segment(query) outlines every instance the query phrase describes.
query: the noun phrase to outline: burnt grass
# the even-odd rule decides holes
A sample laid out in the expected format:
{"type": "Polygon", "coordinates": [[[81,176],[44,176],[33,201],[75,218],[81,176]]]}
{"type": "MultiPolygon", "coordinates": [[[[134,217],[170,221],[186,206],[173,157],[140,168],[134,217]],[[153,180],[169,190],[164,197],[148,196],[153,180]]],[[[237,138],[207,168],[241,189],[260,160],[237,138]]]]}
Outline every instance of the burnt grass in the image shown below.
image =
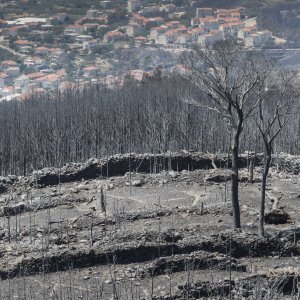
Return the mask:
{"type": "MultiPolygon", "coordinates": [[[[274,299],[280,295],[289,299],[299,294],[300,222],[299,157],[282,156],[271,169],[268,190],[272,195],[285,194],[280,199],[278,211],[289,217],[281,224],[266,224],[267,237],[261,238],[257,233],[259,198],[260,156],[257,157],[254,185],[247,182],[247,165],[249,161],[247,156],[241,156],[241,212],[243,223],[243,230],[236,231],[231,228],[230,184],[227,167],[230,163],[225,155],[214,159],[219,170],[213,170],[210,156],[193,153],[167,155],[133,155],[133,169],[137,170],[128,176],[128,156],[116,156],[103,160],[91,160],[82,164],[71,164],[60,169],[44,169],[25,177],[2,177],[0,227],[0,266],[1,288],[0,299],[22,298],[27,299],[195,299],[203,298],[260,299],[274,299]],[[104,196],[101,201],[101,190],[104,196]]],[[[272,209],[272,199],[267,199],[267,213],[272,209]]]]}

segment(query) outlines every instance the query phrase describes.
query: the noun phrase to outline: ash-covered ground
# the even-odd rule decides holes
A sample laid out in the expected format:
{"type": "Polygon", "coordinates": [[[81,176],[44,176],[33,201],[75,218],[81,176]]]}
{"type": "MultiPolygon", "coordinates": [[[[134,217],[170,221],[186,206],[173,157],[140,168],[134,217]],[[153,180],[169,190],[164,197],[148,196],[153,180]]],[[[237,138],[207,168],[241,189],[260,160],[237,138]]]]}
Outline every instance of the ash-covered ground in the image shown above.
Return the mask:
{"type": "MultiPolygon", "coordinates": [[[[232,214],[230,196],[230,171],[226,169],[200,169],[160,171],[156,174],[133,172],[118,176],[81,176],[56,184],[43,184],[43,176],[50,176],[42,171],[36,177],[1,177],[0,260],[0,299],[202,299],[299,299],[300,291],[300,178],[298,164],[294,172],[273,166],[268,181],[267,214],[270,224],[266,224],[267,237],[263,239],[257,235],[260,194],[260,165],[255,168],[253,184],[248,183],[248,168],[242,168],[240,174],[240,196],[242,231],[232,230],[232,214]]],[[[59,176],[69,178],[70,170],[60,169],[59,176]]],[[[289,167],[295,162],[300,160],[290,160],[289,167]]],[[[80,173],[87,166],[80,166],[80,173]]]]}

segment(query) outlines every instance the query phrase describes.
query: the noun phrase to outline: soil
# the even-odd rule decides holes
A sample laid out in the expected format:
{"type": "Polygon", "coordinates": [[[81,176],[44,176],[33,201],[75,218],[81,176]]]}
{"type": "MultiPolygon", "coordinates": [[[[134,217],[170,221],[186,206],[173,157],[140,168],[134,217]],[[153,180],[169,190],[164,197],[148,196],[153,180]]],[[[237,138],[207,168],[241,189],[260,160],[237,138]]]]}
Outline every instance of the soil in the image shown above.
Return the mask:
{"type": "Polygon", "coordinates": [[[2,177],[0,181],[0,201],[1,205],[0,234],[0,299],[202,299],[291,299],[299,297],[300,261],[300,192],[299,157],[286,156],[273,163],[268,180],[268,194],[266,212],[266,238],[258,236],[258,224],[261,168],[259,164],[255,169],[253,184],[248,183],[247,158],[241,158],[240,195],[242,229],[238,231],[232,229],[232,213],[230,199],[230,171],[226,169],[225,157],[214,160],[218,169],[214,169],[209,156],[201,158],[197,153],[180,155],[171,155],[173,163],[159,163],[160,167],[153,174],[153,156],[138,156],[134,158],[141,169],[131,173],[126,172],[126,157],[112,158],[106,160],[91,160],[84,164],[74,164],[58,169],[44,169],[25,177],[2,177]],[[107,166],[107,160],[110,164],[108,178],[98,166],[107,166]],[[101,200],[101,189],[104,196],[101,200]]]}

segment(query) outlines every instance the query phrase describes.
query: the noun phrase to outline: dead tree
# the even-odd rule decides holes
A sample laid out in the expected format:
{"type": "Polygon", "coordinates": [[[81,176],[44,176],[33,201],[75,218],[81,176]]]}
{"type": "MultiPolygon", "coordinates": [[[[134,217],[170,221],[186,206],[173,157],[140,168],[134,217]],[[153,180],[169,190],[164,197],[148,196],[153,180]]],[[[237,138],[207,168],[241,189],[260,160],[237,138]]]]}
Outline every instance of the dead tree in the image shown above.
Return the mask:
{"type": "Polygon", "coordinates": [[[293,115],[293,108],[295,101],[297,98],[297,94],[294,83],[295,74],[292,72],[283,72],[275,73],[273,75],[266,84],[261,86],[258,94],[258,98],[260,101],[258,107],[258,112],[256,117],[256,121],[264,146],[264,159],[262,179],[261,190],[260,215],[259,220],[259,232],[261,236],[265,235],[264,227],[265,209],[265,203],[267,179],[268,176],[272,158],[273,146],[274,141],[285,127],[293,115]]]}
{"type": "Polygon", "coordinates": [[[103,189],[101,186],[100,199],[101,212],[105,212],[106,214],[106,203],[104,194],[103,189]]]}
{"type": "Polygon", "coordinates": [[[227,121],[231,131],[231,167],[232,171],[231,182],[231,193],[233,212],[234,228],[241,228],[239,203],[238,182],[239,171],[238,160],[240,141],[240,137],[243,130],[244,121],[252,115],[259,102],[253,96],[263,81],[265,81],[269,74],[271,66],[263,56],[255,52],[249,51],[244,51],[241,46],[232,41],[217,42],[212,47],[202,48],[198,47],[191,51],[185,52],[182,56],[182,60],[185,70],[183,77],[194,85],[199,91],[199,95],[196,100],[187,96],[186,101],[213,111],[220,115],[227,121]]]}

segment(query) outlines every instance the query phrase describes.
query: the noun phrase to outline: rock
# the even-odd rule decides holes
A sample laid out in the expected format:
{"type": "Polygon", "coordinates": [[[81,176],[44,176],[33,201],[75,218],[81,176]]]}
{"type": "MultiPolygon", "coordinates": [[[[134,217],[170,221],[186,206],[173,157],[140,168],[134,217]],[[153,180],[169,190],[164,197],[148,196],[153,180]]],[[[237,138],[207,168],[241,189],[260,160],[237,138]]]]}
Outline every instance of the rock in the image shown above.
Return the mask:
{"type": "Polygon", "coordinates": [[[266,213],[265,216],[265,222],[268,224],[283,224],[287,223],[290,217],[288,213],[287,213],[282,210],[276,209],[278,210],[272,210],[266,213]]]}
{"type": "Polygon", "coordinates": [[[141,187],[143,184],[144,183],[140,180],[135,180],[132,182],[132,186],[141,187]]]}
{"type": "Polygon", "coordinates": [[[170,177],[173,178],[177,178],[179,175],[179,173],[174,171],[170,171],[169,174],[170,177]]]}

